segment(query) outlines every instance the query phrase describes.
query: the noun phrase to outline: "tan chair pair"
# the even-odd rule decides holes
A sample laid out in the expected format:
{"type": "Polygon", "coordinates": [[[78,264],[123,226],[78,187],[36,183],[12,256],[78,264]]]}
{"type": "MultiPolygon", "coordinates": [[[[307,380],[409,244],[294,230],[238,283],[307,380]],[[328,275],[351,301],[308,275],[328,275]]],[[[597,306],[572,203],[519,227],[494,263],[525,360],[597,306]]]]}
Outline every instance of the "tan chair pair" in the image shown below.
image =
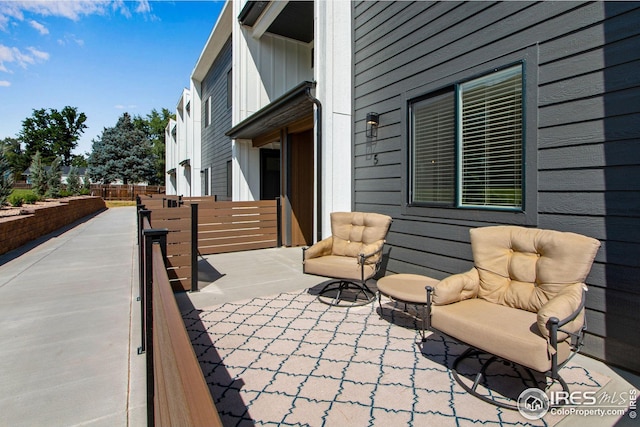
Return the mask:
{"type": "Polygon", "coordinates": [[[495,226],[470,230],[474,267],[467,272],[450,276],[441,281],[426,286],[425,300],[417,301],[414,297],[416,290],[405,292],[408,302],[425,305],[425,329],[454,338],[470,347],[454,361],[452,369],[455,378],[467,391],[484,400],[505,408],[517,409],[516,405],[497,401],[478,392],[477,388],[488,366],[497,360],[509,361],[526,368],[533,379],[531,370],[539,372],[561,384],[565,392],[570,390],[558,372],[581,347],[585,329],[585,281],[600,245],[599,240],[572,233],[512,226],[495,226]],[[479,353],[492,354],[476,377],[473,386],[469,387],[458,377],[457,368],[461,361],[479,353]]]}

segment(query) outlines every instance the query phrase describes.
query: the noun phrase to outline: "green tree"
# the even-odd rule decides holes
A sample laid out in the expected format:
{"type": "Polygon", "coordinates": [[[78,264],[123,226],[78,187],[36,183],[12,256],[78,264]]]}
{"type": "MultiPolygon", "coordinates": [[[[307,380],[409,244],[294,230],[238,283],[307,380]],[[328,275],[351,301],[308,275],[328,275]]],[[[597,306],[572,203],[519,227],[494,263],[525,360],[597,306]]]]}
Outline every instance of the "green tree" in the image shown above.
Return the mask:
{"type": "Polygon", "coordinates": [[[71,160],[71,165],[77,168],[81,167],[85,167],[85,169],[88,165],[88,164],[87,160],[90,154],[88,153],[84,153],[86,154],[73,155],[72,162],[71,160]]]}
{"type": "Polygon", "coordinates": [[[148,183],[155,185],[163,185],[165,181],[165,130],[171,118],[175,119],[175,115],[171,114],[170,110],[163,108],[159,113],[155,108],[144,118],[138,116],[133,119],[136,127],[144,131],[151,143],[152,147],[152,152],[155,158],[155,175],[148,183]]]}
{"type": "Polygon", "coordinates": [[[81,194],[90,194],[91,184],[90,178],[87,172],[85,174],[82,179],[81,194]]]}
{"type": "Polygon", "coordinates": [[[53,109],[43,109],[33,110],[32,117],[26,118],[23,122],[19,137],[25,145],[26,155],[30,158],[39,150],[41,154],[44,164],[50,163],[59,155],[64,165],[69,165],[72,159],[71,151],[76,148],[78,139],[87,127],[85,123],[87,116],[83,113],[79,113],[75,107],[66,106],[60,111],[53,109]]]}
{"type": "Polygon", "coordinates": [[[13,172],[3,150],[0,150],[0,207],[4,205],[6,202],[13,189],[13,172]]]}
{"type": "Polygon", "coordinates": [[[56,157],[53,161],[46,175],[47,181],[47,185],[46,196],[54,198],[60,197],[60,195],[62,184],[61,180],[62,178],[62,174],[61,165],[62,161],[61,157],[56,157]]]}
{"type": "Polygon", "coordinates": [[[21,180],[24,172],[29,166],[30,162],[30,158],[22,149],[21,144],[19,139],[8,137],[0,141],[0,149],[4,154],[13,172],[14,180],[21,180]]]}
{"type": "Polygon", "coordinates": [[[155,159],[149,139],[144,130],[135,125],[129,113],[124,113],[119,119],[115,127],[104,129],[101,136],[92,142],[92,152],[88,160],[89,175],[93,181],[104,183],[109,183],[119,180],[126,184],[133,182],[149,182],[155,176],[155,159]]]}
{"type": "Polygon", "coordinates": [[[34,156],[30,168],[30,178],[33,192],[39,197],[43,197],[47,191],[47,174],[42,161],[42,157],[41,152],[37,151],[34,156]]]}
{"type": "Polygon", "coordinates": [[[82,187],[82,184],[76,168],[71,165],[69,172],[66,183],[66,188],[67,192],[73,195],[79,195],[82,187]]]}

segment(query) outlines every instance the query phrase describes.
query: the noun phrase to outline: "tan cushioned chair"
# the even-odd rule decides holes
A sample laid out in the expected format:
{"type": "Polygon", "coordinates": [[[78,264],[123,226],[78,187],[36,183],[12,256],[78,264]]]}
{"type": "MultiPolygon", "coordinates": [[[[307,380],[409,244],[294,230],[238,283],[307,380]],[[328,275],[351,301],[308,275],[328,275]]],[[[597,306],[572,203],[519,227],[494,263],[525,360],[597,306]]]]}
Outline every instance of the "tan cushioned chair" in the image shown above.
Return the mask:
{"type": "Polygon", "coordinates": [[[375,213],[349,212],[333,212],[331,216],[331,225],[332,235],[324,239],[308,248],[303,248],[303,269],[304,273],[339,279],[326,285],[320,292],[320,299],[325,302],[328,295],[334,295],[331,299],[331,305],[342,305],[343,298],[350,294],[354,297],[354,301],[348,304],[367,303],[373,300],[376,296],[367,285],[366,281],[375,275],[379,268],[382,260],[382,251],[386,236],[392,221],[391,217],[375,213]],[[364,301],[357,296],[365,296],[364,301]]]}
{"type": "Polygon", "coordinates": [[[459,378],[456,371],[457,363],[474,353],[485,352],[544,374],[562,384],[563,389],[568,392],[568,386],[558,373],[570,356],[580,349],[585,328],[584,315],[585,281],[600,245],[598,240],[573,233],[509,226],[474,228],[470,231],[474,267],[467,272],[446,278],[433,287],[427,286],[427,328],[443,333],[471,346],[454,364],[453,373],[459,383],[475,396],[507,408],[516,409],[513,405],[499,403],[476,393],[475,388],[483,372],[479,373],[473,388],[468,388],[459,378]]]}

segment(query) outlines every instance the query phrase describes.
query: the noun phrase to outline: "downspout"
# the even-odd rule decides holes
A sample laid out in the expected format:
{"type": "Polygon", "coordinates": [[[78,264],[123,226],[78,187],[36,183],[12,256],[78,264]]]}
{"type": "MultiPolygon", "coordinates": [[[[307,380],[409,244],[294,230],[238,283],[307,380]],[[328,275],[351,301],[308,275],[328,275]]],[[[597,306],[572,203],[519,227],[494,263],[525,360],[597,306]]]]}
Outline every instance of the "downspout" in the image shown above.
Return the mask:
{"type": "Polygon", "coordinates": [[[316,242],[322,241],[322,105],[320,101],[311,94],[311,87],[306,87],[306,95],[308,99],[316,105],[317,112],[316,127],[316,170],[317,192],[317,210],[316,214],[317,218],[317,235],[316,242]]]}

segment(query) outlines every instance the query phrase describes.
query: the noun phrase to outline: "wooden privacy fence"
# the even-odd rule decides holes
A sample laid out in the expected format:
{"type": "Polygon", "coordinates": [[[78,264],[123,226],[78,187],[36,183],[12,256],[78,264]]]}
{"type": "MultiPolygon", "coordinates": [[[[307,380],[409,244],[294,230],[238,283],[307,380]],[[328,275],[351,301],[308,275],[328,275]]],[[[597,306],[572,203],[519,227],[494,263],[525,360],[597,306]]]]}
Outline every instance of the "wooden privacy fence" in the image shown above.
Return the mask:
{"type": "Polygon", "coordinates": [[[140,235],[140,296],[142,308],[142,341],[138,353],[145,353],[147,369],[147,426],[195,426],[218,427],[222,424],[203,375],[172,291],[169,277],[165,266],[169,231],[165,229],[152,229],[147,217],[141,217],[140,235]]]}
{"type": "Polygon", "coordinates": [[[139,205],[139,224],[144,224],[143,219],[153,224],[154,228],[166,229],[168,233],[166,239],[166,267],[171,286],[174,291],[198,291],[197,257],[198,253],[197,246],[197,224],[198,218],[197,205],[170,209],[156,208],[152,210],[146,209],[146,205],[139,205]]]}
{"type": "MultiPolygon", "coordinates": [[[[191,222],[197,224],[197,250],[200,255],[206,255],[256,249],[261,249],[281,246],[280,231],[280,199],[270,200],[242,202],[216,201],[215,197],[192,197],[184,198],[176,196],[167,196],[157,197],[141,196],[138,203],[153,212],[162,211],[166,208],[179,209],[185,209],[185,206],[198,206],[194,211],[197,218],[191,222]]],[[[163,219],[176,219],[185,217],[177,214],[163,215],[163,219]]],[[[179,244],[171,239],[169,244],[179,244]]],[[[169,253],[174,254],[173,250],[169,249],[169,253]]]]}
{"type": "Polygon", "coordinates": [[[198,221],[198,250],[201,255],[205,255],[266,248],[276,247],[281,245],[279,237],[279,200],[267,200],[263,201],[241,202],[211,202],[199,204],[198,221]]]}
{"type": "Polygon", "coordinates": [[[165,187],[163,186],[140,185],[128,184],[91,184],[90,189],[92,195],[101,197],[105,200],[136,200],[136,197],[140,195],[159,194],[165,193],[165,187]]]}

